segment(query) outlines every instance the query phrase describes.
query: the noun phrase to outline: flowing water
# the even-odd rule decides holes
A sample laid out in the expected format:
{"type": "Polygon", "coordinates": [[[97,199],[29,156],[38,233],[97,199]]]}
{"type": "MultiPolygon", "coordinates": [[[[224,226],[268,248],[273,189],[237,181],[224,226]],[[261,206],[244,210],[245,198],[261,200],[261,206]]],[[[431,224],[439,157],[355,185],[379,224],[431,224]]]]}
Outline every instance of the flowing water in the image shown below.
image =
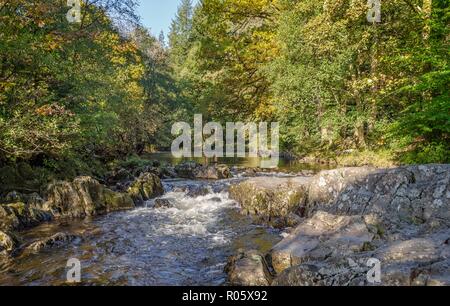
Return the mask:
{"type": "Polygon", "coordinates": [[[169,208],[154,208],[154,201],[148,202],[145,207],[85,220],[45,224],[23,233],[26,243],[61,232],[78,234],[80,238],[64,246],[48,249],[38,254],[16,259],[0,267],[0,285],[61,285],[65,283],[67,270],[66,265],[69,258],[76,258],[81,261],[82,283],[86,285],[226,285],[226,276],[224,269],[228,257],[234,254],[240,249],[255,249],[265,253],[281,239],[280,232],[264,227],[253,225],[250,219],[239,214],[238,204],[228,198],[227,188],[235,179],[216,182],[173,180],[164,182],[166,193],[163,198],[169,200],[173,206],[169,208]]]}

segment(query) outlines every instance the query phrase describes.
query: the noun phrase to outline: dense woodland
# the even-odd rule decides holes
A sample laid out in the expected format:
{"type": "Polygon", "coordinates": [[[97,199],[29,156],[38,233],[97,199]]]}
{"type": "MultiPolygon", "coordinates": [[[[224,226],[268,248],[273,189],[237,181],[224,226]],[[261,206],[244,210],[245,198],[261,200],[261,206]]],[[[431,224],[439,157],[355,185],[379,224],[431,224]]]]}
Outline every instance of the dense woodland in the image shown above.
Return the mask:
{"type": "Polygon", "coordinates": [[[81,23],[68,23],[66,0],[0,0],[0,180],[4,186],[21,183],[27,189],[53,178],[88,174],[101,176],[104,166],[114,161],[169,147],[173,137],[169,131],[175,121],[193,122],[193,114],[201,113],[207,121],[279,121],[281,129],[282,151],[301,157],[310,155],[331,158],[342,154],[395,163],[448,163],[450,154],[449,39],[449,0],[382,0],[382,19],[380,23],[369,23],[367,0],[203,0],[195,7],[190,0],[182,0],[168,36],[153,37],[140,23],[135,11],[138,0],[83,0],[81,23]]]}

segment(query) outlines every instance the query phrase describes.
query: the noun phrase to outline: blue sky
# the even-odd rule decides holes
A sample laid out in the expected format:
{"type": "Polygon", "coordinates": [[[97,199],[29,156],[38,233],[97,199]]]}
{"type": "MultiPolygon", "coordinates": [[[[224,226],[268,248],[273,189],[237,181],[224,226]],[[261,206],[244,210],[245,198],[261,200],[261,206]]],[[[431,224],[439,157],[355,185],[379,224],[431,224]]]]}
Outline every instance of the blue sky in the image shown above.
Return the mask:
{"type": "MultiPolygon", "coordinates": [[[[173,19],[177,11],[178,6],[181,1],[179,0],[140,0],[140,7],[138,8],[138,12],[141,17],[141,21],[146,27],[151,29],[151,33],[157,37],[162,29],[167,37],[172,19],[173,19]]],[[[193,3],[195,4],[198,0],[194,0],[193,3]]]]}

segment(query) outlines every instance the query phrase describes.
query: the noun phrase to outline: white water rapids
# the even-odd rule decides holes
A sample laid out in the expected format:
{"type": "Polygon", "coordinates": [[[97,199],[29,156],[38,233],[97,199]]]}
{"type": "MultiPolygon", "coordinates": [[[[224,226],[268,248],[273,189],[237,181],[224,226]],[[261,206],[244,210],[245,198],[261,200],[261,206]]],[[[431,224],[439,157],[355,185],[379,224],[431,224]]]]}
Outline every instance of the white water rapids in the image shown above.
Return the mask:
{"type": "Polygon", "coordinates": [[[81,262],[83,284],[92,285],[226,285],[226,276],[224,269],[228,257],[234,254],[240,249],[256,249],[266,253],[280,238],[279,232],[260,226],[252,225],[250,219],[240,214],[237,204],[228,197],[227,189],[231,181],[210,182],[178,180],[164,182],[166,193],[162,198],[172,203],[170,208],[153,208],[154,201],[149,201],[146,206],[135,210],[117,213],[89,220],[47,224],[29,231],[24,237],[30,241],[59,232],[80,234],[81,238],[63,247],[49,249],[39,254],[17,259],[8,267],[7,271],[0,273],[0,284],[33,285],[54,285],[63,284],[65,280],[67,259],[78,258],[81,262]]]}

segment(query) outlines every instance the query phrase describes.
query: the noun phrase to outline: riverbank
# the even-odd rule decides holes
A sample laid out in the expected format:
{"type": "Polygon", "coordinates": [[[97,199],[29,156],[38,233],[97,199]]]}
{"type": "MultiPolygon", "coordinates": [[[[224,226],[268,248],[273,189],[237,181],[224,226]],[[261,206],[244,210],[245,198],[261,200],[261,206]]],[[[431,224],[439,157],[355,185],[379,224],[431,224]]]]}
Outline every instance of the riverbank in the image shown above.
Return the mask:
{"type": "Polygon", "coordinates": [[[288,235],[267,254],[259,254],[254,252],[242,253],[230,261],[228,270],[235,285],[253,285],[261,283],[261,279],[270,284],[295,286],[312,285],[324,286],[369,285],[450,285],[450,165],[422,165],[389,169],[363,168],[345,168],[322,172],[311,178],[261,179],[250,179],[231,188],[231,197],[241,204],[243,214],[249,214],[258,221],[292,227],[287,230],[288,235]],[[382,267],[382,277],[379,283],[369,282],[368,273],[373,266],[369,262],[379,262],[382,267]],[[245,271],[259,271],[251,275],[245,271]],[[295,220],[291,225],[288,220],[295,220]]]}

